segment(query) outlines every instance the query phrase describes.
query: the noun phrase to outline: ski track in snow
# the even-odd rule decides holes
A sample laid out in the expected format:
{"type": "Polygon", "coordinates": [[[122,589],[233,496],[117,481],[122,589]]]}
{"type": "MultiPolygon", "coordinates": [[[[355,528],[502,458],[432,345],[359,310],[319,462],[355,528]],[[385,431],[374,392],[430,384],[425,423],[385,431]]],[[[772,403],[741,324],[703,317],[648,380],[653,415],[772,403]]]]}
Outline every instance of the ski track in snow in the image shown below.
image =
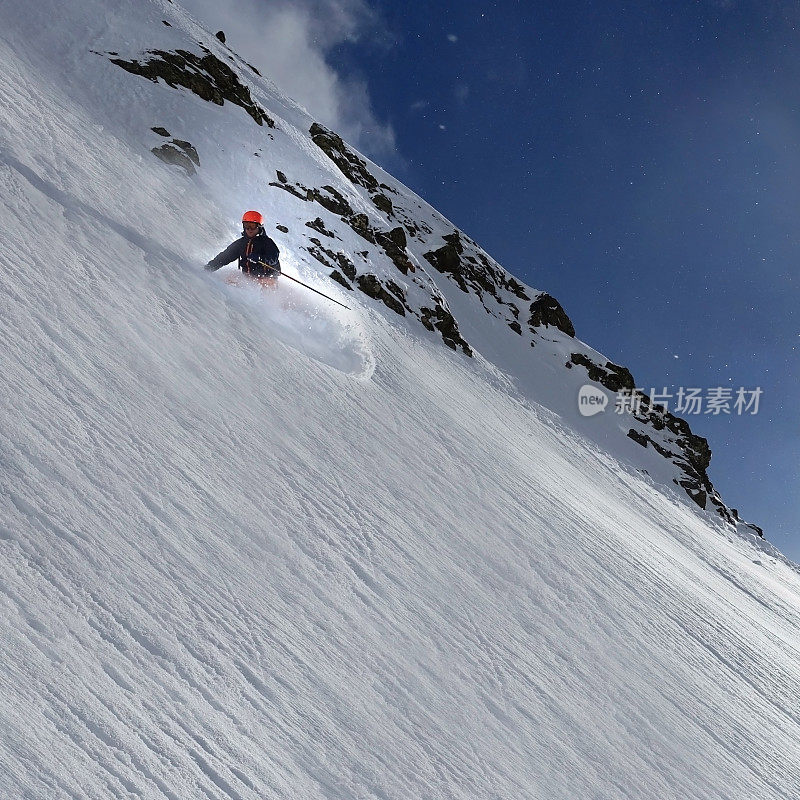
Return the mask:
{"type": "Polygon", "coordinates": [[[264,347],[268,347],[270,341],[277,339],[291,348],[347,374],[368,380],[374,371],[375,363],[365,328],[352,308],[341,308],[336,303],[346,304],[347,296],[342,292],[328,286],[323,287],[333,300],[316,295],[308,288],[292,283],[291,278],[301,278],[309,287],[314,274],[298,273],[296,261],[288,254],[282,258],[285,275],[275,287],[263,287],[229,267],[220,271],[220,276],[234,301],[252,309],[261,327],[264,347]]]}
{"type": "MultiPolygon", "coordinates": [[[[0,648],[0,796],[22,800],[154,798],[392,800],[401,798],[795,800],[800,786],[800,589],[797,570],[764,545],[734,536],[577,434],[552,413],[525,401],[491,365],[462,357],[379,316],[361,297],[327,287],[354,310],[341,311],[282,283],[274,294],[228,286],[191,263],[183,216],[223,241],[216,210],[165,166],[145,161],[120,132],[145,130],[159,119],[103,118],[103,135],[87,104],[66,101],[55,70],[32,44],[18,55],[2,30],[55,38],[52,52],[82,63],[62,24],[49,32],[3,3],[0,7],[0,88],[7,124],[0,140],[0,197],[4,243],[0,253],[0,436],[0,648]],[[33,218],[48,220],[49,248],[31,247],[33,218]]],[[[85,29],[107,49],[108,21],[127,7],[85,0],[85,29]]],[[[91,91],[135,97],[135,80],[110,66],[91,91]]],[[[225,109],[209,119],[203,144],[240,131],[225,109]]],[[[166,3],[146,5],[149,14],[179,23],[179,10],[166,3]]],[[[286,266],[311,283],[316,275],[298,258],[286,266]]],[[[59,6],[45,2],[40,18],[59,20],[59,6]]],[[[150,42],[131,16],[130,38],[150,42]]],[[[166,116],[174,94],[159,86],[166,116]]]]}

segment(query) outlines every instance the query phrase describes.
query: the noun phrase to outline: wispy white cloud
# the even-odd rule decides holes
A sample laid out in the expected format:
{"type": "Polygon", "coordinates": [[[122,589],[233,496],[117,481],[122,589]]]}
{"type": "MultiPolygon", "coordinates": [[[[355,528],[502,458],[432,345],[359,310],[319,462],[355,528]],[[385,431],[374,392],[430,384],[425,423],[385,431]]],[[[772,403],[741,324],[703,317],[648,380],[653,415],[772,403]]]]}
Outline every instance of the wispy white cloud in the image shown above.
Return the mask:
{"type": "Polygon", "coordinates": [[[373,109],[367,84],[362,78],[341,74],[328,61],[333,49],[345,43],[363,41],[380,42],[386,31],[374,9],[364,0],[242,0],[225,2],[220,0],[179,0],[182,5],[212,31],[225,30],[228,45],[272,80],[286,94],[305,108],[315,119],[336,131],[356,147],[377,158],[395,155],[395,135],[390,125],[378,119],[373,109]]]}

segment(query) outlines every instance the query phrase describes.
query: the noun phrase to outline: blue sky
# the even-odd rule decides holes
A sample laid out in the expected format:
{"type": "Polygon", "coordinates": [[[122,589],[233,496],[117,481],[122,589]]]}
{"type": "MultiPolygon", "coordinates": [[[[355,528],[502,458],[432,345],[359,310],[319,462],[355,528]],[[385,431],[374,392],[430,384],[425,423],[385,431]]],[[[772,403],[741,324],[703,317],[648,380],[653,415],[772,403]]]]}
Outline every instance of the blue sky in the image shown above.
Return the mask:
{"type": "Polygon", "coordinates": [[[796,313],[800,251],[800,11],[798,3],[729,0],[689,2],[438,2],[417,4],[370,0],[241,0],[235,3],[186,0],[182,3],[213,29],[224,28],[231,46],[241,51],[316,115],[397,176],[470,235],[513,274],[558,298],[573,320],[579,337],[633,372],[638,386],[674,395],[682,388],[763,390],[757,414],[691,414],[686,417],[695,432],[708,438],[714,455],[709,475],[728,503],[762,527],[775,544],[800,562],[800,502],[797,498],[800,423],[798,412],[800,322],[796,313]]]}

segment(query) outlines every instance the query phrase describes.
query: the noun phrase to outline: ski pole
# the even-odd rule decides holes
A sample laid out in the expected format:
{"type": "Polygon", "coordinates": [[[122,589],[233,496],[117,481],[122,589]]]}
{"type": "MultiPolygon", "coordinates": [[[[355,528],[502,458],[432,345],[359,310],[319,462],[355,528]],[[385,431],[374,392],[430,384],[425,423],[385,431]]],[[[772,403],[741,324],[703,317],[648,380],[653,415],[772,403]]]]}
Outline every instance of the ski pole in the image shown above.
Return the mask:
{"type": "MultiPolygon", "coordinates": [[[[295,278],[285,273],[278,273],[283,277],[288,278],[310,290],[343,307],[348,310],[352,310],[348,306],[330,297],[322,292],[295,278]]],[[[260,260],[250,259],[250,261],[266,268],[272,268],[272,266],[260,260]]]]}

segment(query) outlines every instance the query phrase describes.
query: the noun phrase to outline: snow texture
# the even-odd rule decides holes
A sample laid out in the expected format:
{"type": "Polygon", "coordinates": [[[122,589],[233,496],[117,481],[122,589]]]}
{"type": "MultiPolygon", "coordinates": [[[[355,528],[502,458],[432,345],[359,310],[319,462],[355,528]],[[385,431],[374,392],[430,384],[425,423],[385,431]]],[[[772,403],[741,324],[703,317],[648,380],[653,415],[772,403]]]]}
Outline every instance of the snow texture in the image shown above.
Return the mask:
{"type": "MultiPolygon", "coordinates": [[[[555,331],[549,344],[524,345],[466,295],[418,266],[408,291],[442,291],[476,353],[473,359],[444,347],[440,338],[356,291],[338,286],[301,250],[304,202],[268,185],[282,167],[307,186],[334,185],[368,214],[377,213],[308,138],[309,118],[170,2],[42,2],[31,16],[0,0],[0,338],[0,605],[0,797],[26,800],[326,798],[332,800],[583,798],[793,800],[800,794],[800,589],[797,569],[767,543],[703,512],[673,485],[667,464],[625,437],[623,421],[611,416],[583,420],[574,404],[581,377],[563,368],[572,343],[555,331]],[[277,125],[259,128],[239,107],[211,105],[186,91],[128,74],[97,53],[196,48],[198,41],[235,66],[277,125]],[[290,233],[275,232],[287,271],[350,307],[346,310],[283,280],[272,292],[200,267],[237,235],[236,217],[249,207],[261,207],[290,233]],[[152,157],[158,125],[197,147],[201,166],[194,178],[152,157]]],[[[448,225],[420,200],[375,169],[436,236],[448,225]]],[[[333,215],[321,215],[354,260],[367,246],[333,215]]],[[[373,251],[376,274],[390,274],[373,251]]]]}

